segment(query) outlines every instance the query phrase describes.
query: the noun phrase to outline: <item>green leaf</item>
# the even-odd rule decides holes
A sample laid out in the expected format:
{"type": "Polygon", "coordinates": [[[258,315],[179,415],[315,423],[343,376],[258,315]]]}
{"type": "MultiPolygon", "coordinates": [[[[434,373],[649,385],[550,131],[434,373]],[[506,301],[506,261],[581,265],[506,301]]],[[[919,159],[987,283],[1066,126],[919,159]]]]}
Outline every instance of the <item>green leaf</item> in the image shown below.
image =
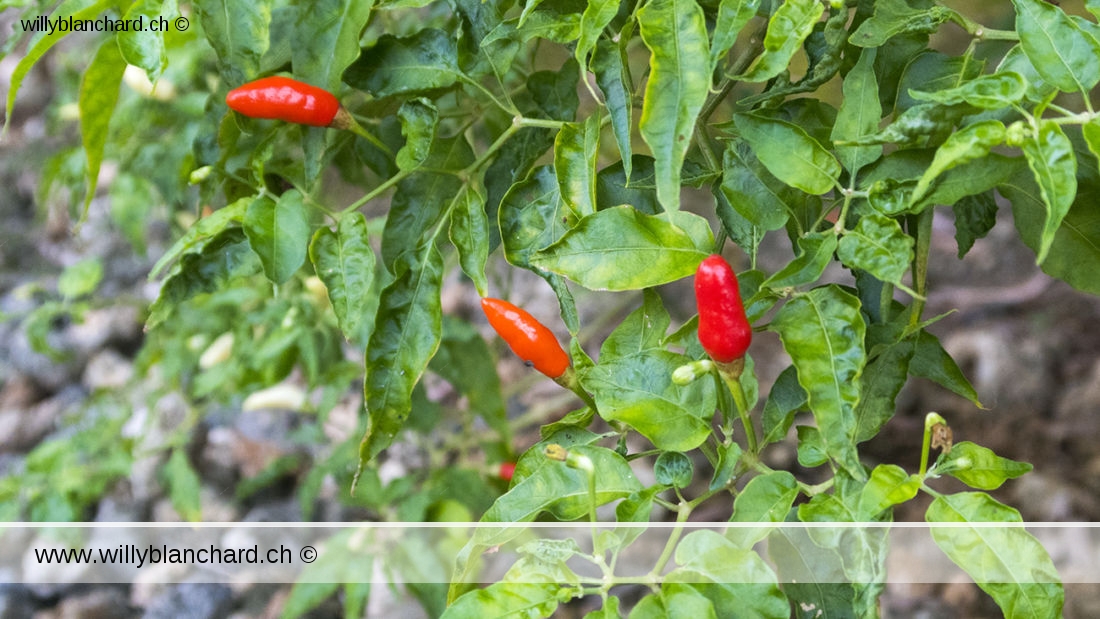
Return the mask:
{"type": "Polygon", "coordinates": [[[713,605],[710,601],[695,589],[687,585],[675,583],[670,583],[662,586],[660,592],[642,598],[630,613],[629,619],[718,619],[713,605]]]}
{"type": "Polygon", "coordinates": [[[499,228],[506,258],[511,264],[529,269],[535,252],[550,245],[562,237],[576,223],[576,218],[561,199],[559,186],[553,170],[550,166],[541,166],[528,179],[516,183],[501,200],[498,212],[499,228]]]}
{"type": "Polygon", "coordinates": [[[452,211],[450,226],[450,239],[459,253],[459,259],[462,270],[473,282],[480,296],[486,296],[488,285],[485,268],[488,257],[490,239],[487,216],[485,212],[485,198],[476,190],[468,186],[452,211]]]}
{"type": "Polygon", "coordinates": [[[1036,135],[1028,137],[1021,146],[1040,189],[1040,194],[1047,210],[1037,253],[1037,264],[1042,264],[1046,258],[1058,229],[1073,203],[1077,192],[1076,159],[1072,145],[1057,123],[1050,120],[1040,120],[1036,135]]]}
{"type": "Polygon", "coordinates": [[[815,0],[785,0],[771,16],[763,43],[763,53],[749,69],[737,79],[749,82],[762,82],[773,78],[786,69],[795,53],[810,34],[824,12],[824,4],[815,0]]]}
{"type": "Polygon", "coordinates": [[[57,288],[59,294],[63,297],[70,300],[92,293],[97,288],[103,277],[103,264],[98,258],[90,257],[75,263],[65,268],[58,279],[57,288]]]}
{"type": "Polygon", "coordinates": [[[596,179],[599,148],[600,119],[598,114],[592,114],[582,123],[566,123],[560,129],[555,140],[554,155],[554,166],[562,200],[579,218],[596,212],[596,179]]]}
{"type": "Polygon", "coordinates": [[[931,191],[907,210],[914,212],[918,212],[929,206],[937,204],[954,204],[964,197],[983,193],[999,185],[1017,173],[1025,165],[1021,157],[1008,157],[995,153],[990,153],[982,157],[955,167],[943,174],[933,183],[931,191]]]}
{"type": "Polygon", "coordinates": [[[1005,142],[1006,127],[999,120],[986,120],[969,125],[952,134],[938,149],[931,164],[921,177],[910,198],[910,203],[915,204],[923,198],[934,180],[942,173],[960,165],[987,156],[992,148],[1005,142]]]}
{"type": "Polygon", "coordinates": [[[976,392],[950,355],[945,351],[937,338],[923,329],[918,336],[915,353],[910,363],[909,372],[913,375],[928,379],[967,399],[976,406],[982,408],[976,392]]]}
{"type": "Polygon", "coordinates": [[[381,256],[383,262],[390,270],[402,254],[421,251],[423,243],[433,234],[436,227],[452,205],[464,199],[463,184],[456,176],[443,173],[422,171],[413,174],[399,183],[390,205],[381,242],[381,256]]]}
{"type": "Polygon", "coordinates": [[[1012,0],[1016,10],[1016,29],[1020,37],[1020,45],[1030,62],[1045,81],[1064,91],[1088,93],[1100,80],[1100,64],[1094,61],[1100,54],[1100,42],[1083,30],[1059,7],[1040,0],[1012,0]]]}
{"type": "Polygon", "coordinates": [[[763,445],[782,440],[787,434],[797,412],[806,408],[807,400],[806,392],[798,383],[796,368],[792,365],[783,370],[777,378],[771,389],[762,414],[763,445]]]}
{"type": "Polygon", "coordinates": [[[962,259],[977,240],[985,237],[995,224],[998,206],[991,192],[968,196],[953,205],[954,220],[956,232],[955,236],[958,249],[958,258],[962,259]]]}
{"type": "Polygon", "coordinates": [[[863,22],[850,37],[850,43],[856,46],[867,48],[880,47],[893,37],[906,34],[925,34],[935,32],[940,24],[950,19],[954,12],[948,8],[936,5],[928,8],[914,8],[905,0],[878,0],[874,5],[874,12],[872,17],[863,22]]]}
{"type": "Polygon", "coordinates": [[[360,54],[359,38],[371,15],[375,4],[374,0],[363,2],[352,0],[311,0],[297,5],[298,16],[294,25],[291,54],[295,75],[332,92],[337,92],[341,86],[341,74],[360,54]]]}
{"type": "Polygon", "coordinates": [[[165,49],[165,31],[152,30],[152,25],[170,22],[180,14],[175,1],[166,2],[155,0],[138,0],[129,7],[123,16],[125,20],[141,20],[141,23],[151,25],[148,29],[134,29],[121,31],[115,34],[119,49],[126,63],[140,68],[145,71],[150,81],[154,84],[167,66],[167,55],[165,49]]]}
{"type": "Polygon", "coordinates": [[[687,212],[677,213],[671,218],[644,215],[628,205],[603,210],[582,219],[557,242],[530,257],[532,265],[564,276],[591,290],[631,290],[651,287],[677,280],[692,274],[703,259],[710,254],[713,247],[713,239],[707,220],[687,212]],[[616,251],[609,253],[606,248],[614,246],[616,251]]]}
{"type": "MultiPolygon", "coordinates": [[[[1096,239],[1100,238],[1100,223],[1095,206],[1097,198],[1096,188],[1090,185],[1078,193],[1076,200],[1057,231],[1045,261],[1040,265],[1043,271],[1068,283],[1078,289],[1093,294],[1100,294],[1100,245],[1096,239]]],[[[1037,254],[1047,214],[1039,189],[1031,178],[1016,177],[997,188],[1011,202],[1016,227],[1024,242],[1037,254]]]]}
{"type": "Polygon", "coordinates": [[[968,573],[975,582],[994,599],[1008,619],[1061,616],[1064,600],[1064,590],[1055,567],[1047,552],[1037,540],[1023,528],[1020,512],[998,502],[985,493],[965,492],[937,497],[928,508],[925,519],[930,523],[1009,523],[1018,526],[931,527],[930,531],[935,542],[951,560],[968,573]]]}
{"type": "Polygon", "coordinates": [[[588,2],[581,17],[579,37],[574,51],[574,55],[580,67],[587,66],[587,56],[593,49],[597,47],[600,36],[619,10],[619,3],[614,0],[596,0],[588,2]]]}
{"type": "Polygon", "coordinates": [[[200,219],[178,240],[165,253],[152,268],[149,275],[150,279],[157,277],[169,264],[185,253],[200,252],[205,245],[231,226],[241,222],[249,205],[253,201],[253,197],[246,197],[238,200],[200,219]]]}
{"type": "MultiPolygon", "coordinates": [[[[785,471],[776,471],[756,476],[751,479],[736,497],[730,522],[747,523],[777,523],[785,521],[798,494],[798,484],[793,475],[785,471]]],[[[738,548],[749,551],[759,541],[765,538],[775,528],[768,526],[759,527],[732,527],[726,530],[726,537],[738,548]]]]}
{"type": "Polygon", "coordinates": [[[1009,107],[1023,99],[1027,89],[1027,83],[1021,75],[1013,72],[999,72],[991,75],[984,75],[968,81],[956,87],[932,92],[910,90],[909,95],[919,101],[932,101],[949,105],[965,103],[983,109],[993,110],[1009,107]]]}
{"type": "Polygon", "coordinates": [[[865,327],[858,299],[833,284],[794,297],[778,313],[770,328],[778,333],[798,372],[799,382],[807,392],[809,407],[825,440],[828,454],[858,480],[865,478],[855,447],[855,408],[860,396],[860,377],[867,359],[863,347],[865,327]]]}
{"type": "MultiPolygon", "coordinates": [[[[34,66],[53,46],[64,38],[63,36],[52,36],[45,32],[39,32],[32,38],[25,55],[19,60],[11,74],[6,101],[3,130],[0,134],[0,140],[5,136],[12,118],[17,94],[26,76],[34,66]]],[[[98,2],[92,2],[88,0],[66,0],[60,4],[48,18],[52,20],[72,18],[73,22],[91,19],[115,4],[110,0],[102,0],[98,2]]],[[[6,43],[3,50],[7,51],[6,43]]]]}
{"type": "Polygon", "coordinates": [[[766,617],[787,617],[789,612],[788,600],[779,587],[774,573],[758,554],[750,549],[741,548],[715,531],[697,530],[685,535],[676,548],[674,558],[679,567],[665,576],[665,583],[687,583],[711,601],[718,617],[737,619],[754,619],[766,617]]]}
{"type": "Polygon", "coordinates": [[[717,16],[711,45],[710,66],[716,70],[719,63],[728,53],[733,46],[740,31],[757,13],[761,4],[761,0],[721,0],[717,10],[717,16]]]}
{"type": "Polygon", "coordinates": [[[384,97],[392,95],[424,93],[453,86],[463,75],[457,63],[458,52],[455,42],[448,33],[438,29],[426,28],[409,37],[381,36],[373,47],[364,51],[361,55],[344,73],[343,80],[352,87],[369,92],[376,97],[384,97]]]}
{"type": "MultiPolygon", "coordinates": [[[[878,81],[874,72],[874,64],[877,50],[873,48],[862,50],[858,61],[845,77],[843,83],[843,100],[830,138],[835,141],[847,141],[876,132],[882,115],[882,109],[879,98],[878,81]]],[[[855,175],[860,168],[880,158],[882,154],[882,147],[878,145],[870,146],[837,146],[836,151],[841,162],[851,175],[855,175]]]]}
{"type": "Polygon", "coordinates": [[[648,439],[659,449],[671,451],[689,451],[699,446],[711,433],[711,422],[717,401],[714,381],[698,380],[683,387],[672,382],[671,375],[675,368],[691,361],[688,357],[664,350],[655,349],[643,351],[605,361],[581,373],[581,385],[594,396],[599,413],[604,419],[628,424],[648,439]]]}
{"type": "Polygon", "coordinates": [[[272,13],[272,0],[242,3],[229,0],[200,0],[193,3],[207,41],[216,52],[219,71],[225,84],[231,87],[236,87],[256,77],[260,72],[260,60],[269,47],[270,35],[269,29],[272,13]]]}
{"type": "Polygon", "coordinates": [[[1015,72],[1022,76],[1026,83],[1026,91],[1025,96],[1027,100],[1036,103],[1041,102],[1057,89],[1045,81],[1027,57],[1021,45],[1017,44],[1008,51],[997,68],[997,72],[1015,72]]]}
{"type": "Polygon", "coordinates": [[[359,449],[359,470],[393,442],[411,411],[412,391],[441,342],[441,312],[440,295],[443,270],[442,256],[433,244],[418,254],[406,253],[396,265],[394,281],[382,291],[373,331],[366,349],[366,376],[364,386],[364,397],[369,423],[359,449]]]}
{"type": "Polygon", "coordinates": [[[604,341],[600,349],[600,362],[608,361],[646,351],[661,350],[665,348],[665,335],[671,323],[671,318],[663,305],[659,296],[651,289],[645,289],[643,293],[643,305],[626,317],[604,341]]]}
{"type": "Polygon", "coordinates": [[[510,435],[504,401],[501,394],[500,378],[494,370],[495,362],[487,343],[470,324],[444,315],[442,322],[442,334],[439,348],[429,364],[429,369],[447,381],[468,398],[470,412],[480,415],[506,442],[510,435]]]}
{"type": "Polygon", "coordinates": [[[199,522],[202,518],[202,510],[200,498],[200,481],[198,475],[190,463],[185,449],[177,448],[172,450],[163,472],[172,506],[175,510],[186,522],[199,522]]]}
{"type": "MultiPolygon", "coordinates": [[[[570,467],[564,463],[547,459],[541,452],[531,454],[540,462],[536,468],[518,482],[514,481],[512,488],[498,499],[482,518],[482,522],[498,522],[511,523],[532,521],[541,511],[548,511],[556,518],[563,521],[574,520],[589,513],[591,507],[588,475],[584,472],[570,467]]],[[[627,497],[642,489],[626,460],[613,450],[591,445],[568,446],[569,452],[588,457],[592,461],[596,475],[596,506],[627,497]]]]}
{"type": "Polygon", "coordinates": [[[108,137],[109,126],[119,97],[119,89],[126,66],[116,42],[112,39],[107,39],[100,46],[81,81],[79,99],[81,137],[87,164],[86,177],[87,185],[84,201],[84,218],[94,196],[98,183],[99,174],[108,137]]]}
{"type": "Polygon", "coordinates": [[[866,347],[871,350],[881,345],[876,356],[868,362],[861,378],[861,396],[855,410],[857,443],[872,439],[892,417],[897,409],[895,402],[898,394],[907,381],[910,363],[916,348],[916,341],[908,339],[897,341],[893,332],[893,325],[870,325],[868,329],[868,341],[866,347]]]}
{"type": "Polygon", "coordinates": [[[798,439],[797,454],[797,460],[800,465],[807,468],[814,468],[829,462],[823,438],[817,427],[800,425],[796,427],[798,439]]]}
{"type": "Polygon", "coordinates": [[[913,258],[914,239],[902,230],[897,220],[873,213],[862,216],[855,229],[847,231],[838,243],[837,255],[845,266],[866,271],[882,281],[899,285],[913,258]]]}
{"type": "Polygon", "coordinates": [[[714,474],[708,487],[709,490],[716,490],[727,487],[733,479],[735,473],[743,452],[739,444],[735,442],[731,442],[727,445],[723,445],[718,448],[718,463],[715,467],[714,474]]]}
{"type": "Polygon", "coordinates": [[[638,14],[638,21],[643,41],[651,53],[650,72],[645,91],[639,131],[655,157],[658,201],[668,211],[678,211],[680,206],[681,170],[699,112],[707,97],[710,73],[707,30],[703,11],[694,0],[648,0],[638,14]]]}
{"type": "Polygon", "coordinates": [[[375,269],[375,256],[369,244],[367,221],[362,213],[354,212],[341,217],[335,231],[327,227],[318,228],[309,247],[309,255],[317,275],[325,285],[329,299],[341,329],[346,339],[353,342],[360,334],[360,328],[368,302],[375,269]]]}
{"type": "Polygon", "coordinates": [[[631,179],[632,149],[632,118],[633,112],[632,99],[633,85],[630,83],[622,48],[609,41],[601,39],[597,42],[591,63],[591,69],[595,75],[596,82],[603,94],[613,131],[627,179],[631,179]]]}
{"type": "Polygon", "coordinates": [[[907,475],[902,468],[896,465],[881,464],[875,467],[867,483],[863,488],[859,502],[859,515],[862,520],[868,521],[876,517],[879,513],[888,508],[907,501],[915,497],[921,487],[922,481],[918,475],[907,475]]]}
{"type": "Polygon", "coordinates": [[[251,275],[260,271],[262,267],[241,229],[231,228],[223,231],[202,245],[200,250],[185,253],[171,271],[162,285],[158,297],[150,307],[150,315],[146,322],[146,331],[151,330],[168,318],[181,303],[197,295],[218,290],[234,277],[251,275]]]}
{"type": "MultiPolygon", "coordinates": [[[[972,57],[968,58],[947,55],[936,51],[925,49],[906,63],[897,87],[898,91],[894,107],[895,116],[920,103],[911,93],[915,90],[930,92],[953,90],[961,83],[980,77],[983,73],[983,62],[972,57]]],[[[1027,59],[1019,52],[1025,64],[1027,59]]]]}
{"type": "Polygon", "coordinates": [[[306,259],[310,237],[307,207],[300,192],[292,189],[280,196],[277,203],[267,196],[258,197],[249,206],[242,223],[251,246],[259,257],[269,280],[276,284],[283,284],[299,269],[306,259]]]}
{"type": "Polygon", "coordinates": [[[426,161],[430,153],[438,122],[438,111],[431,102],[421,98],[407,101],[399,108],[397,115],[401,123],[402,133],[406,138],[406,143],[397,153],[396,162],[399,169],[408,171],[417,168],[426,161]]]}
{"type": "Polygon", "coordinates": [[[690,458],[680,452],[674,451],[664,451],[658,457],[654,464],[654,472],[657,483],[667,486],[678,488],[686,488],[691,482],[694,475],[694,466],[690,458]]]}
{"type": "Polygon", "coordinates": [[[1100,119],[1095,118],[1081,126],[1083,136],[1089,151],[1100,161],[1100,119]]]}
{"type": "Polygon", "coordinates": [[[761,288],[768,288],[774,290],[795,287],[815,282],[822,276],[826,267],[832,260],[833,254],[837,249],[838,243],[836,234],[830,231],[810,233],[798,239],[797,244],[801,252],[782,269],[770,277],[761,284],[761,288]]]}
{"type": "Polygon", "coordinates": [[[751,152],[740,153],[736,143],[732,143],[726,150],[724,156],[721,192],[734,210],[750,224],[765,231],[777,230],[787,224],[790,214],[789,202],[798,199],[791,190],[769,172],[751,152]]]}
{"type": "Polygon", "coordinates": [[[998,488],[1008,479],[1019,477],[1032,470],[1033,466],[1028,463],[1015,461],[998,456],[991,450],[968,441],[964,441],[954,445],[941,462],[937,464],[937,471],[951,475],[971,487],[982,490],[993,490],[998,488]]]}
{"type": "Polygon", "coordinates": [[[558,595],[559,585],[547,583],[496,582],[483,589],[476,589],[463,595],[448,606],[443,614],[441,619],[476,619],[512,617],[536,618],[552,616],[558,607],[558,595]]]}
{"type": "Polygon", "coordinates": [[[737,114],[733,119],[741,135],[752,147],[759,159],[772,174],[788,185],[814,195],[823,194],[833,189],[841,171],[840,163],[815,140],[800,127],[784,121],[751,114],[737,114]]]}

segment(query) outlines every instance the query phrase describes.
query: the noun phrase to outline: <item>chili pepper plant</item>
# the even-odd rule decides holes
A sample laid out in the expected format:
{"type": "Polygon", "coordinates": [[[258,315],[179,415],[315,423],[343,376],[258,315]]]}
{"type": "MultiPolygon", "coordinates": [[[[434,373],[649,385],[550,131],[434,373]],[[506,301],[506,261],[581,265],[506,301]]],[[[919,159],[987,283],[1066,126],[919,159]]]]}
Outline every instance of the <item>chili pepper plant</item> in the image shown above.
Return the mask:
{"type": "MultiPolygon", "coordinates": [[[[80,3],[80,11],[191,17],[192,39],[122,33],[103,37],[80,86],[79,108],[89,201],[103,160],[118,151],[112,116],[125,67],[136,66],[157,83],[182,47],[205,55],[190,86],[204,101],[191,149],[189,208],[212,210],[183,230],[153,272],[161,291],[148,312],[149,343],[177,341],[193,316],[217,307],[276,308],[285,318],[237,335],[283,334],[263,349],[279,362],[209,378],[197,398],[275,385],[297,368],[309,388],[338,394],[352,378],[362,382],[360,431],[310,481],[334,473],[345,491],[387,519],[478,518],[484,521],[690,519],[709,505],[725,505],[722,519],[759,525],[749,533],[675,530],[642,577],[621,575],[615,561],[635,538],[627,533],[531,551],[501,581],[477,589],[476,558],[493,546],[475,537],[464,550],[449,591],[424,587],[416,592],[430,612],[450,617],[549,616],[569,600],[586,599],[597,617],[671,615],[688,608],[698,617],[875,616],[887,575],[869,529],[850,528],[860,552],[838,566],[841,582],[806,583],[764,561],[757,546],[781,523],[889,522],[898,506],[926,494],[928,523],[1021,523],[1020,513],[987,493],[1032,469],[949,432],[951,420],[929,410],[917,467],[869,462],[860,451],[895,415],[897,395],[911,377],[928,378],[981,408],[979,396],[929,328],[941,317],[926,314],[934,213],[951,209],[960,258],[993,227],[998,211],[1011,209],[1016,230],[1045,272],[1091,294],[1100,292],[1100,235],[1093,197],[1100,186],[1100,119],[1093,98],[1100,75],[1100,2],[1086,0],[1078,14],[1042,0],[1015,0],[995,19],[965,4],[925,0],[595,0],[318,1],[80,3]],[[509,417],[494,361],[514,354],[534,365],[521,385],[558,377],[570,413],[542,421],[541,442],[520,446],[513,437],[534,418],[528,410],[509,417]],[[291,79],[330,94],[325,119],[280,100],[274,112],[225,98],[255,80],[291,79]],[[750,343],[777,337],[790,362],[764,392],[758,381],[750,343]],[[398,445],[426,452],[426,466],[400,482],[383,483],[376,471],[398,445]],[[484,301],[492,332],[479,314],[445,315],[440,291],[458,281],[484,301]],[[769,451],[794,432],[805,477],[767,466],[769,451]],[[517,270],[535,275],[558,302],[548,305],[511,291],[517,270]],[[694,278],[697,306],[685,315],[662,296],[668,285],[694,278]],[[785,267],[764,270],[757,258],[763,241],[777,238],[790,243],[785,267]],[[629,306],[602,340],[593,339],[601,303],[629,306]],[[446,382],[466,403],[447,408],[427,396],[426,381],[446,382]],[[338,107],[355,120],[355,130],[327,127],[338,107]],[[946,491],[942,476],[953,476],[971,490],[946,491]],[[642,588],[629,604],[618,595],[628,583],[642,588]],[[822,277],[834,263],[843,266],[841,281],[822,277]],[[597,570],[595,577],[573,571],[577,561],[597,570]]],[[[1023,527],[964,527],[933,531],[935,543],[1011,617],[1053,617],[1061,614],[1065,595],[1050,556],[1023,527]]],[[[58,38],[31,36],[7,97],[9,116],[24,75],[58,38]]],[[[296,610],[316,598],[295,589],[296,610]]],[[[260,353],[243,344],[227,358],[260,353]]],[[[823,562],[830,542],[816,539],[823,562]]],[[[348,600],[366,595],[349,585],[348,600]]]]}

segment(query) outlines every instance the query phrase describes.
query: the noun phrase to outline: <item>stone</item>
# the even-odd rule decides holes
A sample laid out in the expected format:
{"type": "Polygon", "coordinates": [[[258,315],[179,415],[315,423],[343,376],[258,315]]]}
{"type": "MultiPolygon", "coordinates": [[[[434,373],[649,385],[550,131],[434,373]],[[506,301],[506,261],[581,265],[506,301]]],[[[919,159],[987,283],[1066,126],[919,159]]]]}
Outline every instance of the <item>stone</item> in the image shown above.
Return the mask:
{"type": "Polygon", "coordinates": [[[232,592],[228,585],[209,583],[181,583],[153,599],[142,616],[146,619],[217,619],[228,615],[233,605],[232,592]]]}

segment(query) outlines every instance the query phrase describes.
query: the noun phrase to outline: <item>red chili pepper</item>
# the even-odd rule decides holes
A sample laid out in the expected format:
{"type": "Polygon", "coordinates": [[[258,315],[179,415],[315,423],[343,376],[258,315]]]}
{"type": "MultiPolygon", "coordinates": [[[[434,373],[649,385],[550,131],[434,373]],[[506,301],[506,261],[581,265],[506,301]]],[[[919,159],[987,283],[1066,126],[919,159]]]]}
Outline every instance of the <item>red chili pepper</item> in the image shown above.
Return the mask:
{"type": "Polygon", "coordinates": [[[337,98],[326,90],[285,77],[273,76],[249,82],[229,92],[225,100],[230,108],[248,117],[266,119],[275,119],[298,124],[326,127],[332,125],[341,107],[337,98]]]}
{"type": "Polygon", "coordinates": [[[570,357],[563,349],[552,332],[527,312],[506,301],[490,298],[482,298],[481,304],[490,324],[513,351],[519,357],[547,376],[556,379],[563,375],[570,364],[570,357]]]}
{"type": "Polygon", "coordinates": [[[504,462],[499,465],[498,477],[508,483],[512,480],[516,466],[516,463],[512,462],[504,462]]]}
{"type": "Polygon", "coordinates": [[[699,317],[698,333],[701,344],[710,357],[720,363],[729,363],[743,357],[750,345],[752,337],[752,328],[747,319],[740,296],[737,278],[729,264],[720,255],[711,255],[702,262],[697,270],[694,283],[699,317]]]}

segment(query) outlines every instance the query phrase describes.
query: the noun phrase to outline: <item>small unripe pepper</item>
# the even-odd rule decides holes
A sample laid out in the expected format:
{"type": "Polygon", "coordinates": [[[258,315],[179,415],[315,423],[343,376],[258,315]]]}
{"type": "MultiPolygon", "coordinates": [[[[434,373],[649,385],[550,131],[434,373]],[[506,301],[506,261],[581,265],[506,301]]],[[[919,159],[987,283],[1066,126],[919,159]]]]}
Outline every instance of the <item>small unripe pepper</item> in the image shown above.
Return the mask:
{"type": "Polygon", "coordinates": [[[737,278],[729,264],[720,255],[711,255],[702,262],[696,272],[694,284],[699,315],[698,335],[703,348],[714,361],[727,364],[743,358],[752,340],[752,328],[747,319],[740,296],[737,278]]]}
{"type": "Polygon", "coordinates": [[[342,109],[338,99],[331,93],[323,89],[289,78],[278,76],[271,76],[247,83],[229,92],[226,98],[226,102],[230,108],[248,117],[264,119],[274,119],[304,125],[326,127],[339,125],[340,117],[346,116],[346,112],[340,114],[342,109]]]}
{"type": "Polygon", "coordinates": [[[509,346],[516,355],[550,378],[556,379],[562,376],[570,366],[570,357],[562,348],[552,331],[538,321],[529,313],[506,301],[492,298],[482,298],[481,304],[490,324],[509,346]]]}

